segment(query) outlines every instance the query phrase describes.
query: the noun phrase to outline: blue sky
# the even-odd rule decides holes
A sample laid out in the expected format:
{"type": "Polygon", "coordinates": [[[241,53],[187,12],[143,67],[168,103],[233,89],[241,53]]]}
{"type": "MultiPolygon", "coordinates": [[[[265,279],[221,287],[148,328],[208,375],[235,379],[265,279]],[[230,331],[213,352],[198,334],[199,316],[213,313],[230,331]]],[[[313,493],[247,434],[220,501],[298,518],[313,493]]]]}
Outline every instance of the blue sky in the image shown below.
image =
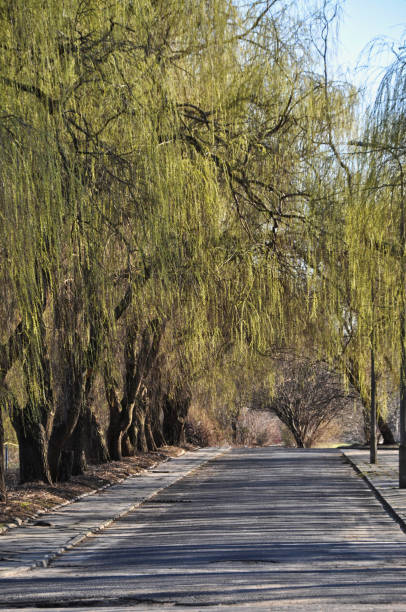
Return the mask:
{"type": "Polygon", "coordinates": [[[383,36],[389,41],[393,41],[398,47],[406,28],[406,0],[345,0],[342,4],[342,10],[339,33],[339,43],[335,63],[348,71],[347,78],[359,85],[367,83],[367,97],[373,95],[377,81],[382,74],[382,67],[387,66],[392,60],[394,56],[388,51],[380,56],[372,59],[367,69],[362,69],[360,65],[368,63],[367,52],[362,53],[364,49],[372,39],[383,36]]]}

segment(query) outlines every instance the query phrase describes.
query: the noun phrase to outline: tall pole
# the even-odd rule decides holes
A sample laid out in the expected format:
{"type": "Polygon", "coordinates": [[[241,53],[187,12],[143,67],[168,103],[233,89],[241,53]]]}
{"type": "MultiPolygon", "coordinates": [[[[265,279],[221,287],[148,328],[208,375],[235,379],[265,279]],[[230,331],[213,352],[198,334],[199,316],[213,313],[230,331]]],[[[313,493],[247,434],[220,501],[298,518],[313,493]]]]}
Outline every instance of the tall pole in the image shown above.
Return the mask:
{"type": "Polygon", "coordinates": [[[371,333],[371,343],[370,366],[371,399],[370,410],[370,464],[377,464],[377,433],[376,429],[377,422],[376,399],[376,385],[375,362],[375,348],[374,344],[375,340],[374,335],[374,321],[371,333]]]}
{"type": "MultiPolygon", "coordinates": [[[[406,337],[404,304],[402,303],[402,311],[400,317],[400,331],[401,353],[400,378],[400,432],[399,455],[399,488],[406,488],[406,358],[405,341],[406,337]]],[[[402,301],[404,301],[402,296],[402,301]]]]}

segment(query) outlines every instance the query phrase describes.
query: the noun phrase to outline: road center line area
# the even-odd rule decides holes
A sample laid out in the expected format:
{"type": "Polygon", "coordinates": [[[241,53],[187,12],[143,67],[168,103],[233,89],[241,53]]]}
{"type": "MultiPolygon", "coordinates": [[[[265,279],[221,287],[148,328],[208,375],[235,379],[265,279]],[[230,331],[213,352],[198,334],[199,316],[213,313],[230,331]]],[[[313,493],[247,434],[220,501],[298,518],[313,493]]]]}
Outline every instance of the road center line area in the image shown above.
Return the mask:
{"type": "Polygon", "coordinates": [[[265,610],[269,609],[316,610],[406,610],[406,535],[388,514],[362,479],[336,450],[267,448],[236,449],[221,454],[168,487],[104,530],[53,560],[49,567],[36,569],[19,576],[1,579],[1,609],[68,609],[151,610],[265,610]]]}

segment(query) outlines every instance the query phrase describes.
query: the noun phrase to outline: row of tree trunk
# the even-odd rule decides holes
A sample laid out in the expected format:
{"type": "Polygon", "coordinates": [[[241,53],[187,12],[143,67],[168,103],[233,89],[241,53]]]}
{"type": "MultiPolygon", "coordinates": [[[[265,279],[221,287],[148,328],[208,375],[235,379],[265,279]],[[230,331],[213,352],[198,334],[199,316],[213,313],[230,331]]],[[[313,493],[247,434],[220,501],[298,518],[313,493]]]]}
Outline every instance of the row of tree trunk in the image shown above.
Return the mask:
{"type": "MultiPolygon", "coordinates": [[[[70,345],[62,343],[59,358],[61,372],[57,391],[51,373],[51,366],[48,355],[45,325],[39,336],[42,341],[40,371],[41,387],[40,402],[30,394],[30,373],[29,368],[30,344],[21,325],[0,352],[2,407],[7,410],[18,440],[21,482],[42,481],[48,483],[68,480],[71,476],[83,473],[89,463],[97,464],[156,449],[165,444],[179,444],[183,442],[185,418],[190,404],[190,393],[186,386],[170,388],[161,374],[164,359],[159,354],[161,341],[165,330],[165,323],[154,318],[140,331],[135,323],[127,324],[125,330],[123,387],[113,378],[111,366],[102,360],[103,344],[97,338],[97,334],[90,333],[90,346],[84,359],[78,347],[81,339],[75,337],[70,345]],[[22,407],[7,385],[5,376],[16,360],[26,363],[23,368],[26,387],[26,403],[22,407]],[[106,432],[101,427],[91,396],[97,371],[103,379],[109,420],[106,432]]],[[[3,453],[3,423],[0,417],[0,500],[6,500],[3,453]]]]}

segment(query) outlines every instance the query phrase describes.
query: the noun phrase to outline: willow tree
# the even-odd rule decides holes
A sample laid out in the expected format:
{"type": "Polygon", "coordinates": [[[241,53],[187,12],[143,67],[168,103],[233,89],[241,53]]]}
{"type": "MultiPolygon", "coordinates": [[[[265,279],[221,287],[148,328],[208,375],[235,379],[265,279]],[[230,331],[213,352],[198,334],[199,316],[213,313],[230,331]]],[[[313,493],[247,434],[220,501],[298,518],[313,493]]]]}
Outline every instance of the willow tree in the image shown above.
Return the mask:
{"type": "MultiPolygon", "coordinates": [[[[196,315],[196,296],[202,304],[194,350],[199,353],[199,338],[206,337],[205,329],[221,336],[215,326],[206,327],[204,309],[213,302],[205,296],[216,296],[215,276],[210,268],[213,262],[225,278],[231,263],[237,271],[235,284],[228,284],[232,307],[228,323],[233,341],[239,336],[252,344],[266,340],[269,346],[277,333],[281,339],[288,328],[282,321],[281,295],[289,282],[289,242],[303,229],[305,204],[309,196],[304,192],[297,171],[303,155],[300,144],[316,132],[313,122],[322,123],[317,80],[304,75],[309,58],[287,27],[283,34],[290,37],[283,49],[278,48],[278,35],[282,35],[282,16],[250,13],[244,17],[229,4],[213,3],[212,7],[199,6],[199,44],[171,42],[174,15],[178,24],[180,12],[164,11],[171,28],[163,30],[159,12],[150,12],[149,26],[161,44],[158,57],[153,46],[149,55],[152,73],[158,58],[160,80],[153,88],[155,102],[165,95],[156,125],[159,129],[150,133],[145,158],[139,158],[139,175],[148,177],[148,190],[144,197],[153,207],[145,209],[143,224],[150,246],[143,249],[150,263],[151,277],[140,300],[148,296],[146,306],[158,303],[165,318],[178,320],[181,312],[187,327],[189,309],[196,315]],[[219,220],[217,229],[207,226],[219,237],[217,250],[226,254],[225,260],[216,263],[208,248],[213,242],[202,229],[202,221],[213,216],[213,200],[222,201],[224,218],[239,220],[249,239],[232,244],[236,236],[226,227],[231,223],[219,220]],[[207,263],[199,269],[195,263],[202,261],[202,254],[207,263]],[[240,295],[230,294],[241,285],[240,295]],[[312,108],[318,104],[317,113],[312,108]]],[[[126,416],[122,426],[128,427],[126,416]]]]}
{"type": "MultiPolygon", "coordinates": [[[[156,148],[168,144],[169,154],[178,158],[176,182],[190,169],[181,166],[184,150],[175,143],[183,129],[178,109],[183,108],[173,91],[173,77],[186,69],[176,67],[175,60],[193,56],[192,64],[205,48],[213,58],[216,51],[215,35],[236,11],[228,3],[198,4],[192,11],[178,2],[162,5],[112,5],[105,3],[71,3],[61,12],[55,3],[44,9],[34,2],[27,4],[4,5],[1,15],[5,41],[1,51],[1,75],[7,126],[16,141],[7,165],[3,234],[5,239],[12,219],[21,213],[29,224],[18,226],[12,242],[10,282],[16,297],[16,319],[23,328],[21,350],[16,356],[22,368],[26,397],[13,399],[12,408],[15,426],[20,430],[22,478],[50,479],[47,450],[49,440],[52,478],[58,475],[61,454],[78,425],[81,411],[102,355],[114,338],[114,325],[135,294],[148,266],[139,236],[145,231],[155,207],[154,180],[162,170],[155,166],[156,148]],[[56,333],[51,342],[44,331],[52,313],[56,333]],[[106,265],[113,252],[115,269],[106,265]],[[24,453],[24,443],[37,449],[24,453]],[[48,349],[52,348],[53,365],[49,362],[48,349]],[[22,266],[28,256],[31,265],[22,266]]],[[[164,262],[164,258],[153,254],[155,260],[164,262]]]]}
{"type": "Polygon", "coordinates": [[[103,374],[110,397],[114,453],[118,455],[120,440],[132,424],[139,427],[148,410],[142,404],[143,387],[153,387],[152,371],[158,371],[168,411],[183,412],[190,392],[181,380],[203,369],[211,352],[219,352],[232,343],[260,348],[300,337],[304,261],[297,244],[314,236],[310,211],[315,192],[308,170],[323,153],[324,136],[332,131],[332,118],[324,116],[327,102],[322,81],[311,69],[314,58],[309,51],[310,29],[287,18],[284,2],[254,3],[247,8],[226,0],[191,2],[65,2],[63,12],[55,1],[44,7],[33,1],[1,4],[0,20],[4,38],[0,53],[2,124],[10,142],[1,151],[3,163],[1,234],[5,261],[10,262],[5,279],[13,308],[6,321],[4,383],[21,444],[22,478],[56,479],[68,457],[80,470],[86,422],[94,422],[90,398],[96,375],[103,374]],[[115,343],[123,338],[126,351],[121,367],[115,343]]]}
{"type": "MultiPolygon", "coordinates": [[[[74,401],[60,408],[53,432],[51,446],[56,449],[53,470],[55,478],[61,448],[75,429],[86,390],[99,352],[95,337],[105,332],[106,311],[111,302],[96,271],[106,256],[104,239],[108,241],[115,221],[109,214],[113,206],[111,198],[94,197],[104,191],[110,193],[109,163],[113,158],[122,174],[127,166],[114,147],[104,140],[107,125],[112,144],[122,142],[122,138],[116,136],[123,105],[122,99],[109,95],[115,91],[101,71],[101,60],[107,65],[113,51],[120,47],[106,24],[105,11],[73,4],[62,13],[56,5],[50,5],[46,11],[34,3],[23,7],[18,4],[5,8],[1,15],[7,42],[2,47],[2,78],[7,127],[15,138],[14,152],[10,157],[6,186],[11,190],[4,196],[11,211],[4,215],[4,233],[8,234],[13,216],[21,214],[32,224],[19,231],[12,242],[15,249],[10,255],[16,277],[10,279],[16,290],[19,314],[28,337],[25,348],[26,355],[22,355],[30,410],[13,410],[20,420],[32,413],[27,422],[36,423],[34,412],[39,400],[36,388],[48,387],[48,404],[52,403],[42,319],[47,305],[58,310],[55,314],[57,328],[62,329],[59,355],[62,359],[61,369],[65,371],[65,391],[74,401]],[[61,308],[62,296],[71,296],[68,308],[61,308]],[[28,257],[31,265],[24,267],[21,260],[28,257]],[[112,118],[116,118],[115,131],[111,129],[112,118]],[[107,104],[100,108],[100,100],[107,100],[107,104]],[[90,329],[90,345],[85,339],[90,329]],[[61,323],[61,314],[69,315],[61,323]]],[[[47,404],[42,418],[49,420],[45,428],[49,437],[55,411],[47,404]]],[[[48,459],[42,449],[44,463],[48,459]]],[[[21,456],[21,464],[29,463],[21,456]]]]}
{"type": "Polygon", "coordinates": [[[393,347],[399,346],[400,350],[397,355],[392,354],[391,364],[399,363],[400,413],[399,482],[400,488],[406,488],[406,381],[405,316],[405,246],[406,242],[405,217],[405,182],[404,178],[405,156],[404,149],[405,119],[404,95],[406,82],[405,75],[405,57],[402,48],[395,61],[388,69],[380,85],[374,107],[371,111],[363,139],[357,143],[362,155],[367,158],[370,170],[366,187],[378,203],[382,222],[379,233],[379,240],[375,239],[373,244],[375,260],[384,258],[387,262],[385,278],[387,296],[386,315],[393,347]]]}

